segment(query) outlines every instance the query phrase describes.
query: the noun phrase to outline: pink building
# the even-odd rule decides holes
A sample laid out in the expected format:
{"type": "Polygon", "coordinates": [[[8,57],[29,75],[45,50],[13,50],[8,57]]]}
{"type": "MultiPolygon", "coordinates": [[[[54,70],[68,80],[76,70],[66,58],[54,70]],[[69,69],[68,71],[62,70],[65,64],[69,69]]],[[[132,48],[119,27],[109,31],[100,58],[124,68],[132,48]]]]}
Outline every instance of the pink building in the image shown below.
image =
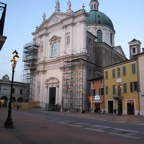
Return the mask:
{"type": "Polygon", "coordinates": [[[89,97],[89,101],[91,110],[96,113],[99,113],[103,111],[104,109],[104,90],[103,81],[103,77],[97,77],[99,78],[91,79],[90,81],[91,85],[90,90],[91,88],[91,93],[89,97]]]}

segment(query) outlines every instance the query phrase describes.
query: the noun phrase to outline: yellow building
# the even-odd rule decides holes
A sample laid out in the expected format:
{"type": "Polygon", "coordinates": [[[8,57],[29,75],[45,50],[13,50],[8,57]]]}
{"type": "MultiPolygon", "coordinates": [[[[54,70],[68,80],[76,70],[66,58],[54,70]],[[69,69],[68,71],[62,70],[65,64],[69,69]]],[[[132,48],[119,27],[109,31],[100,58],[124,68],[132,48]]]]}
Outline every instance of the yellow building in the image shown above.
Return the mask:
{"type": "Polygon", "coordinates": [[[125,61],[125,62],[118,63],[114,65],[110,66],[104,68],[104,82],[105,96],[104,94],[105,102],[105,111],[108,113],[112,113],[123,114],[127,115],[128,114],[138,115],[139,113],[139,101],[138,82],[138,77],[137,62],[137,58],[133,58],[133,59],[125,61]]]}

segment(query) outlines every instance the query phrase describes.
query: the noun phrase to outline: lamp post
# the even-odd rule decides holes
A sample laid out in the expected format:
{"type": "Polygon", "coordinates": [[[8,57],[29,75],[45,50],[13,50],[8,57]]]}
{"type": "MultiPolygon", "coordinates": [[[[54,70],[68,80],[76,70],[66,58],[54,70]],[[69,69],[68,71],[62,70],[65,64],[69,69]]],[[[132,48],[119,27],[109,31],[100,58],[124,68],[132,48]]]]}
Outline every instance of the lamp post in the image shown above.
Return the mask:
{"type": "Polygon", "coordinates": [[[12,53],[13,55],[13,57],[11,61],[12,65],[12,77],[11,86],[11,90],[8,106],[8,115],[6,120],[4,124],[4,127],[7,128],[13,128],[13,122],[11,117],[11,113],[12,105],[11,107],[12,103],[12,99],[13,85],[14,75],[15,69],[19,56],[18,57],[18,53],[16,50],[12,53]]]}
{"type": "Polygon", "coordinates": [[[118,92],[118,115],[121,115],[122,114],[121,107],[121,91],[122,85],[119,81],[117,84],[118,92]]]}

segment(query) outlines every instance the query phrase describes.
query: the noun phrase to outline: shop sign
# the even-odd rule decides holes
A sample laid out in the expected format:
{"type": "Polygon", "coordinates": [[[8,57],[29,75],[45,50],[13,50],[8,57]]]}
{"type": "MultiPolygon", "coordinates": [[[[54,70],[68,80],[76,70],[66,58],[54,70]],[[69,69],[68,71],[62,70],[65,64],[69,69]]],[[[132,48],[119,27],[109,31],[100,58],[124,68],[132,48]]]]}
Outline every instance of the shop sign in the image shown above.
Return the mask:
{"type": "Polygon", "coordinates": [[[100,96],[98,95],[97,94],[94,98],[94,100],[100,100],[100,96]]]}

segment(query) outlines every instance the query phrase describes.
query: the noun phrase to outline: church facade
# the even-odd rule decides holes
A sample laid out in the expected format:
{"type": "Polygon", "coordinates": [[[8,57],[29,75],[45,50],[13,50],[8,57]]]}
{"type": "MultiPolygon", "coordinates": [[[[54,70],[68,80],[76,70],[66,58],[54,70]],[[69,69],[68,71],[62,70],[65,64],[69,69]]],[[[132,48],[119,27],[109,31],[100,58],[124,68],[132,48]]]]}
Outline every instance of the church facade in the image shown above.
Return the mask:
{"type": "Polygon", "coordinates": [[[98,0],[90,0],[90,13],[85,11],[84,4],[80,10],[74,12],[71,8],[71,2],[69,1],[67,2],[68,8],[66,12],[60,12],[60,4],[59,0],[57,0],[55,10],[51,16],[47,20],[45,13],[43,16],[43,21],[41,25],[33,32],[33,42],[28,44],[24,46],[24,56],[23,58],[25,74],[25,80],[30,83],[30,95],[32,101],[39,101],[39,105],[42,107],[48,107],[53,109],[56,104],[61,105],[64,110],[75,110],[84,111],[88,106],[87,101],[87,97],[90,92],[89,84],[88,80],[103,75],[103,67],[119,62],[124,61],[127,59],[121,47],[114,45],[115,32],[113,24],[109,17],[105,14],[99,11],[99,4],[98,0]]]}

